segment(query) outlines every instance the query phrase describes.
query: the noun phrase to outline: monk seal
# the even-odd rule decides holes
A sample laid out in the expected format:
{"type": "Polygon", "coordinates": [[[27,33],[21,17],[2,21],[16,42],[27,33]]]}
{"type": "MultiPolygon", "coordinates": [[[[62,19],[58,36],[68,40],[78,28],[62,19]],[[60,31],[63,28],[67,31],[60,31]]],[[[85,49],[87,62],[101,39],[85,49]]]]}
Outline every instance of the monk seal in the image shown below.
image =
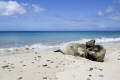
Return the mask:
{"type": "Polygon", "coordinates": [[[59,47],[61,48],[53,52],[60,52],[64,54],[76,56],[83,56],[81,55],[85,54],[86,49],[94,46],[95,42],[95,40],[91,40],[87,42],[85,43],[87,44],[74,43],[66,43],[59,47]]]}
{"type": "Polygon", "coordinates": [[[73,43],[67,43],[61,46],[59,50],[53,51],[56,52],[60,52],[67,55],[79,56],[85,58],[86,58],[93,61],[103,62],[104,60],[104,58],[106,51],[103,46],[99,45],[95,45],[95,40],[91,40],[87,42],[85,43],[87,44],[73,43]]]}

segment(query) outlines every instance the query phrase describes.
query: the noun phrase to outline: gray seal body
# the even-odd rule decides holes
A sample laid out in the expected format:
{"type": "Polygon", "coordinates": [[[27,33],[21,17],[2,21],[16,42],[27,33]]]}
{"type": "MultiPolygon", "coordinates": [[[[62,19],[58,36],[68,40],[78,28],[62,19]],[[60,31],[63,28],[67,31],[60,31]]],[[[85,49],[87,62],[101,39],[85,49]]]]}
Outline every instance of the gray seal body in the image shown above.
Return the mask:
{"type": "Polygon", "coordinates": [[[104,60],[105,55],[106,51],[103,46],[99,45],[93,45],[95,44],[95,40],[91,40],[91,41],[86,42],[86,44],[74,43],[66,43],[61,46],[59,50],[55,51],[56,52],[62,52],[64,54],[69,55],[78,56],[89,59],[90,60],[94,61],[103,62],[104,60]]]}
{"type": "Polygon", "coordinates": [[[80,56],[85,53],[85,48],[86,48],[85,44],[73,43],[67,43],[63,45],[60,47],[60,49],[63,54],[76,56],[80,56]]]}

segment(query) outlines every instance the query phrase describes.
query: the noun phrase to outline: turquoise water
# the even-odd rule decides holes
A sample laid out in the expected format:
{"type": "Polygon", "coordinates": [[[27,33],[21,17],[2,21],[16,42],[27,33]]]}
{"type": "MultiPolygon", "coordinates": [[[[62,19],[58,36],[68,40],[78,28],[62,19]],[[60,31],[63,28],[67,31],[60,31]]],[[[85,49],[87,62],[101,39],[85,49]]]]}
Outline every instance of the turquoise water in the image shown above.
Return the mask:
{"type": "Polygon", "coordinates": [[[25,31],[13,32],[9,32],[5,31],[7,32],[2,31],[1,33],[0,31],[0,48],[5,48],[18,47],[27,46],[25,45],[29,46],[36,45],[36,46],[40,45],[38,46],[52,45],[56,45],[67,42],[75,41],[79,42],[83,42],[83,43],[89,40],[94,39],[96,40],[96,44],[109,44],[120,43],[120,31],[97,31],[99,32],[95,31],[25,31]]]}

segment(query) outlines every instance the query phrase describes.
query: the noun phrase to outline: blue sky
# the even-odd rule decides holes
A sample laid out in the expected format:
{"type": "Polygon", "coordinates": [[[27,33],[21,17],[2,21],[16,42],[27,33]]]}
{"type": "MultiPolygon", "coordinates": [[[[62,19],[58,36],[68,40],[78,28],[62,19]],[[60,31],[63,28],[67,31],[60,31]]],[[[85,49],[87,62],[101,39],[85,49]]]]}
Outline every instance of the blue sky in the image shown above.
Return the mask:
{"type": "Polygon", "coordinates": [[[15,1],[9,0],[0,0],[0,31],[103,31],[120,30],[120,0],[13,0],[15,1]]]}

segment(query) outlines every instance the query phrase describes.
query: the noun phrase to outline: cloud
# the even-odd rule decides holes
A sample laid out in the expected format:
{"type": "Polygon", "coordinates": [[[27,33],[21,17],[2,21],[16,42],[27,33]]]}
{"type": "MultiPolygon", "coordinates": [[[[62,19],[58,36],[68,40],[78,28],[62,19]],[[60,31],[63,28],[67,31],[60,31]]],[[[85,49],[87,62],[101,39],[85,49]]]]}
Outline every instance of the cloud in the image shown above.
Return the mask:
{"type": "Polygon", "coordinates": [[[98,11],[98,16],[104,16],[104,14],[100,11],[98,11]]]}
{"type": "Polygon", "coordinates": [[[103,28],[107,28],[103,25],[99,25],[99,27],[103,28]]]}
{"type": "Polygon", "coordinates": [[[64,19],[64,20],[77,22],[98,22],[96,20],[92,20],[82,19],[64,19]]]}
{"type": "Polygon", "coordinates": [[[6,1],[8,2],[4,1],[0,1],[0,15],[5,16],[10,16],[16,14],[25,14],[26,12],[27,11],[23,8],[25,7],[23,7],[15,1],[6,1]]]}
{"type": "Polygon", "coordinates": [[[28,3],[22,3],[23,6],[28,6],[28,3]]]}
{"type": "Polygon", "coordinates": [[[34,12],[41,12],[45,10],[46,9],[42,8],[38,5],[32,4],[33,9],[34,7],[34,12]]]}
{"type": "Polygon", "coordinates": [[[106,11],[108,13],[112,13],[114,11],[113,7],[109,6],[106,11]]]}
{"type": "Polygon", "coordinates": [[[120,0],[113,0],[113,3],[120,3],[120,0]]]}
{"type": "Polygon", "coordinates": [[[108,18],[112,20],[116,20],[116,21],[120,20],[120,16],[109,16],[108,18]]]}
{"type": "Polygon", "coordinates": [[[57,15],[51,15],[58,18],[68,18],[73,17],[71,16],[67,15],[69,16],[57,15]]]}

